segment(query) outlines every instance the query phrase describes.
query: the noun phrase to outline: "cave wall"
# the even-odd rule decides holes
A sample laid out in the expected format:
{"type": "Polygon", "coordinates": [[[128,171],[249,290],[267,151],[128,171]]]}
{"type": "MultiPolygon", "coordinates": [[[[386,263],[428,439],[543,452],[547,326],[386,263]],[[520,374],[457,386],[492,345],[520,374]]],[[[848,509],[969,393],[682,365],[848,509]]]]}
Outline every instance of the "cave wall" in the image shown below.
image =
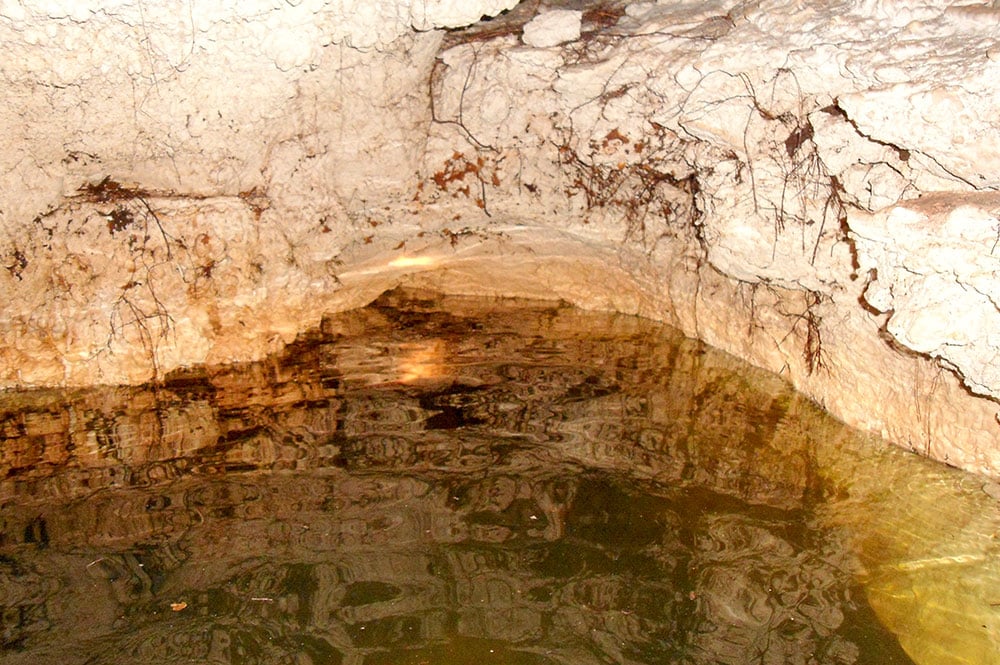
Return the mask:
{"type": "Polygon", "coordinates": [[[1000,475],[997,246],[1000,233],[996,135],[1000,12],[990,4],[875,0],[670,2],[356,1],[248,2],[224,11],[189,2],[0,1],[0,34],[9,54],[0,64],[7,93],[0,102],[0,275],[0,387],[142,382],[191,364],[243,361],[277,350],[329,312],[358,306],[399,283],[466,293],[561,298],[590,309],[610,309],[653,317],[783,376],[838,417],[916,451],[969,470],[1000,475]]]}

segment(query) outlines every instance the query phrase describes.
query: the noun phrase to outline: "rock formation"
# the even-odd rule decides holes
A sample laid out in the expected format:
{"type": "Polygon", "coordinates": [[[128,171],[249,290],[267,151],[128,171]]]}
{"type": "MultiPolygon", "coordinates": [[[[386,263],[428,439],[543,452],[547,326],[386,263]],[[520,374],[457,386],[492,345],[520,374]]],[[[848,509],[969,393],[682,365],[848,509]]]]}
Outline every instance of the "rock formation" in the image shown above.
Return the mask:
{"type": "Polygon", "coordinates": [[[514,0],[255,0],[224,11],[186,2],[0,1],[4,134],[0,139],[0,325],[0,387],[144,382],[188,365],[260,359],[318,323],[323,313],[359,306],[399,283],[473,294],[560,298],[590,309],[612,309],[658,319],[783,376],[842,420],[935,458],[978,473],[1000,474],[998,322],[1000,312],[997,138],[1000,13],[991,3],[897,0],[655,2],[514,0]]]}

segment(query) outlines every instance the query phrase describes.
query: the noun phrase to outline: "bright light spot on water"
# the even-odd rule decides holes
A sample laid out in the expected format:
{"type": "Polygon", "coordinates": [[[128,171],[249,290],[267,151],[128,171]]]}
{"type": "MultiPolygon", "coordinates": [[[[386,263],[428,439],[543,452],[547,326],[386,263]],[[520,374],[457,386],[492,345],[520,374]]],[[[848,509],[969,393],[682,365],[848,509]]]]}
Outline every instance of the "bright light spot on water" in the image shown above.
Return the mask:
{"type": "Polygon", "coordinates": [[[445,344],[441,339],[433,339],[418,343],[408,344],[403,347],[403,354],[399,361],[399,381],[404,383],[436,378],[448,373],[444,361],[445,344]]]}

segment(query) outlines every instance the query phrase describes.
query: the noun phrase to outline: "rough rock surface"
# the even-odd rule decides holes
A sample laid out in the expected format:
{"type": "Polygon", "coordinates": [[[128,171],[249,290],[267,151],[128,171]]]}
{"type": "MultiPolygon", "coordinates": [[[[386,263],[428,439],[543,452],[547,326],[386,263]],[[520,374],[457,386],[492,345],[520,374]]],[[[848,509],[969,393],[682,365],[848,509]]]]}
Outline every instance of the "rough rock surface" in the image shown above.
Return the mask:
{"type": "Polygon", "coordinates": [[[900,0],[645,2],[384,1],[256,0],[225,11],[179,1],[159,2],[0,1],[0,35],[9,54],[0,64],[5,89],[0,114],[8,130],[0,139],[0,329],[0,386],[142,382],[182,366],[256,358],[285,344],[329,311],[358,306],[400,282],[464,292],[564,298],[582,306],[650,315],[782,375],[839,417],[916,450],[970,470],[1000,475],[997,242],[1000,235],[997,148],[1000,11],[988,3],[900,0]],[[532,30],[553,14],[580,18],[579,29],[538,41],[532,30]]]}
{"type": "Polygon", "coordinates": [[[581,33],[581,25],[582,15],[580,11],[566,10],[552,10],[540,14],[527,23],[523,28],[522,39],[526,45],[538,48],[543,48],[557,45],[578,39],[581,33]]]}

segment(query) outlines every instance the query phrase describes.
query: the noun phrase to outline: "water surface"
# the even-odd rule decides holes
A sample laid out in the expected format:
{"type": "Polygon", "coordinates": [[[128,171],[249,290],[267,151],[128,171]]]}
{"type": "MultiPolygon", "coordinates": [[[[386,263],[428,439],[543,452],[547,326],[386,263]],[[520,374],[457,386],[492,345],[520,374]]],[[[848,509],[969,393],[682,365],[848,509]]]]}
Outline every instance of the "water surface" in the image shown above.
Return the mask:
{"type": "Polygon", "coordinates": [[[997,507],[988,483],[867,440],[827,417],[777,379],[648,321],[543,303],[436,297],[392,291],[367,308],[333,317],[278,356],[256,364],[194,370],[173,375],[162,386],[0,394],[0,659],[5,663],[473,664],[830,664],[991,663],[998,632],[997,507]]]}

